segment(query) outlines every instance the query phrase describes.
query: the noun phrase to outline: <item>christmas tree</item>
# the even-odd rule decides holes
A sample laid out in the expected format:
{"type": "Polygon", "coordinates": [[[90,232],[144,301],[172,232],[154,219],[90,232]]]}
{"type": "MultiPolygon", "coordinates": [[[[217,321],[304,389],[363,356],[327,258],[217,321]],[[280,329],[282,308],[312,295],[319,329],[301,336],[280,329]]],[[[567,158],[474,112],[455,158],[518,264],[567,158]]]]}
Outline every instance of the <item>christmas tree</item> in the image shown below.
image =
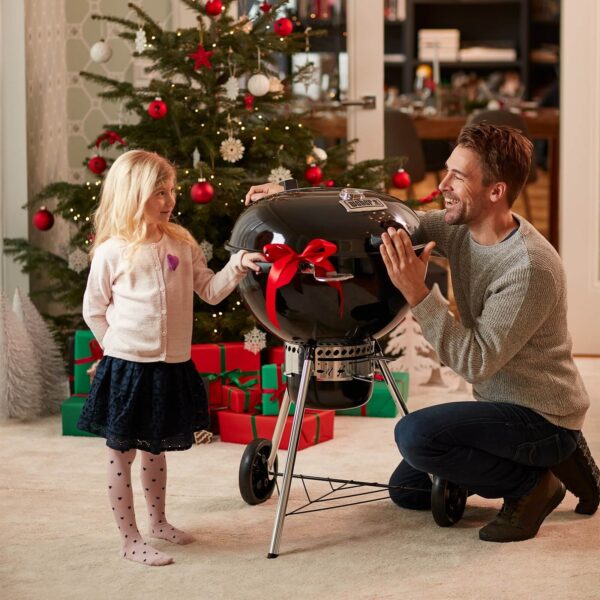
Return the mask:
{"type": "MultiPolygon", "coordinates": [[[[310,76],[310,63],[281,78],[277,66],[294,53],[308,51],[312,35],[320,35],[284,12],[286,2],[262,3],[254,18],[231,16],[232,0],[180,0],[197,14],[197,28],[166,30],[137,5],[129,4],[137,20],[94,14],[94,18],[117,25],[120,36],[131,44],[133,61],[140,57],[149,61],[150,82],[143,87],[83,71],[80,75],[102,86],[101,98],[119,103],[127,112],[126,122],[110,123],[89,143],[90,155],[82,158],[90,171],[90,180],[82,184],[59,182],[47,186],[31,203],[38,208],[47,199],[56,198],[56,213],[74,224],[67,259],[34,246],[22,239],[5,239],[5,247],[29,274],[43,272],[51,282],[41,293],[66,307],[62,317],[53,317],[55,327],[65,334],[82,325],[80,307],[89,268],[88,249],[94,238],[90,219],[96,206],[102,178],[112,161],[106,155],[106,148],[122,150],[137,148],[158,152],[176,165],[178,176],[176,219],[200,242],[212,269],[219,270],[229,257],[224,245],[243,206],[243,196],[251,184],[296,177],[301,185],[351,186],[369,189],[382,189],[392,160],[372,160],[350,165],[353,142],[326,149],[316,148],[313,135],[302,123],[303,114],[295,112],[291,97],[291,83],[310,76]]],[[[194,341],[237,340],[254,325],[235,293],[215,308],[198,301],[195,307],[194,341]]],[[[100,62],[110,59],[110,48],[102,41],[91,48],[91,59],[100,62]]],[[[50,229],[54,216],[42,207],[33,219],[39,229],[50,229]]]]}

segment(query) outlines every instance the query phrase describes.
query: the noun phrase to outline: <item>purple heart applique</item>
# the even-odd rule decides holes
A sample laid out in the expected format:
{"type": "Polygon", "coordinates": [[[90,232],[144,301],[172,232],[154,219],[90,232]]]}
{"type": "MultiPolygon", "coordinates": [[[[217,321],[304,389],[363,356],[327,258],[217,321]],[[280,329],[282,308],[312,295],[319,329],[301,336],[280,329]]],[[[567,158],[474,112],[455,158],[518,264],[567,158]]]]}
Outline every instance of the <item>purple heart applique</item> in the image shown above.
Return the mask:
{"type": "Polygon", "coordinates": [[[179,259],[178,257],[174,255],[168,254],[167,256],[167,260],[168,266],[170,270],[175,271],[179,264],[179,259]]]}

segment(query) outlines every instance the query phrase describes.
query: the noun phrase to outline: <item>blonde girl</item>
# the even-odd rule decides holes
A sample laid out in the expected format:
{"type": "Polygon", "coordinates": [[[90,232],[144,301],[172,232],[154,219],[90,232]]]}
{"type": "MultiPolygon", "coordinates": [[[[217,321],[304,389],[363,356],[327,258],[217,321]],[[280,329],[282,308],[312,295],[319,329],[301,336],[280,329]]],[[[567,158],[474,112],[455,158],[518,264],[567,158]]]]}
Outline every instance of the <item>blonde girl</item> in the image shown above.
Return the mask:
{"type": "Polygon", "coordinates": [[[190,358],[194,291],[207,303],[217,304],[233,291],[249,269],[259,270],[256,261],[265,260],[261,254],[240,252],[233,255],[225,267],[216,274],[208,268],[201,249],[186,229],[170,221],[175,205],[176,171],[166,159],[154,153],[134,149],[123,154],[114,162],[105,179],[98,209],[94,217],[95,231],[92,263],[83,302],[83,317],[104,351],[78,424],[79,428],[106,438],[108,449],[108,494],[113,514],[121,535],[121,554],[124,558],[147,565],[165,565],[173,562],[171,557],[148,544],[140,533],[135,519],[131,477],[131,466],[139,449],[141,457],[141,480],[146,502],[149,524],[148,536],[179,544],[191,543],[195,538],[173,526],[166,518],[165,503],[167,472],[165,451],[189,449],[193,442],[193,432],[208,427],[207,399],[202,383],[190,358]]]}

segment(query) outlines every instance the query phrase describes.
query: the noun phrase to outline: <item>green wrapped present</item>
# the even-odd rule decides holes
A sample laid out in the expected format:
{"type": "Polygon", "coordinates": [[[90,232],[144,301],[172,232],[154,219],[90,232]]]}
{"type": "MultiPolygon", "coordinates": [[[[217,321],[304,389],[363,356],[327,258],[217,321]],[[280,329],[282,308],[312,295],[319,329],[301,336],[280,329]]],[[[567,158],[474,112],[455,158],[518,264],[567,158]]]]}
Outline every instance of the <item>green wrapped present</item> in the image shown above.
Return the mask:
{"type": "MultiPolygon", "coordinates": [[[[335,412],[341,416],[362,416],[392,418],[396,417],[398,413],[397,407],[388,389],[387,384],[383,381],[375,381],[371,397],[367,403],[357,408],[338,410],[335,412]]],[[[405,402],[407,402],[408,397],[409,377],[409,373],[405,372],[391,372],[405,402]]]]}
{"type": "MultiPolygon", "coordinates": [[[[262,366],[261,370],[262,392],[262,415],[277,415],[286,389],[286,378],[282,371],[282,364],[267,364],[262,366]]],[[[294,415],[295,403],[291,402],[288,415],[294,415]]]]}
{"type": "Polygon", "coordinates": [[[102,350],[99,344],[95,339],[91,331],[87,330],[78,330],[75,332],[74,345],[74,394],[88,394],[90,390],[90,378],[87,372],[94,363],[102,358],[103,354],[102,350]]]}
{"type": "Polygon", "coordinates": [[[86,395],[73,395],[61,404],[62,428],[62,434],[65,436],[84,436],[97,437],[92,434],[81,430],[76,427],[84,404],[86,399],[86,395]]]}

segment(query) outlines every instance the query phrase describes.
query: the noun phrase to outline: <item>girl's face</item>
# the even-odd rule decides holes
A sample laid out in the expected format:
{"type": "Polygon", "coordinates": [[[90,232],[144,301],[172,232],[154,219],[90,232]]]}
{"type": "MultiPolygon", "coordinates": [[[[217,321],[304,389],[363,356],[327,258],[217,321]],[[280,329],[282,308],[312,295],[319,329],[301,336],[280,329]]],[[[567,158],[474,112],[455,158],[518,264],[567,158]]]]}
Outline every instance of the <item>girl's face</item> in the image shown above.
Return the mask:
{"type": "Polygon", "coordinates": [[[175,196],[175,178],[171,176],[157,187],[151,196],[147,201],[144,208],[144,218],[147,224],[152,225],[168,223],[176,203],[175,196]]]}

